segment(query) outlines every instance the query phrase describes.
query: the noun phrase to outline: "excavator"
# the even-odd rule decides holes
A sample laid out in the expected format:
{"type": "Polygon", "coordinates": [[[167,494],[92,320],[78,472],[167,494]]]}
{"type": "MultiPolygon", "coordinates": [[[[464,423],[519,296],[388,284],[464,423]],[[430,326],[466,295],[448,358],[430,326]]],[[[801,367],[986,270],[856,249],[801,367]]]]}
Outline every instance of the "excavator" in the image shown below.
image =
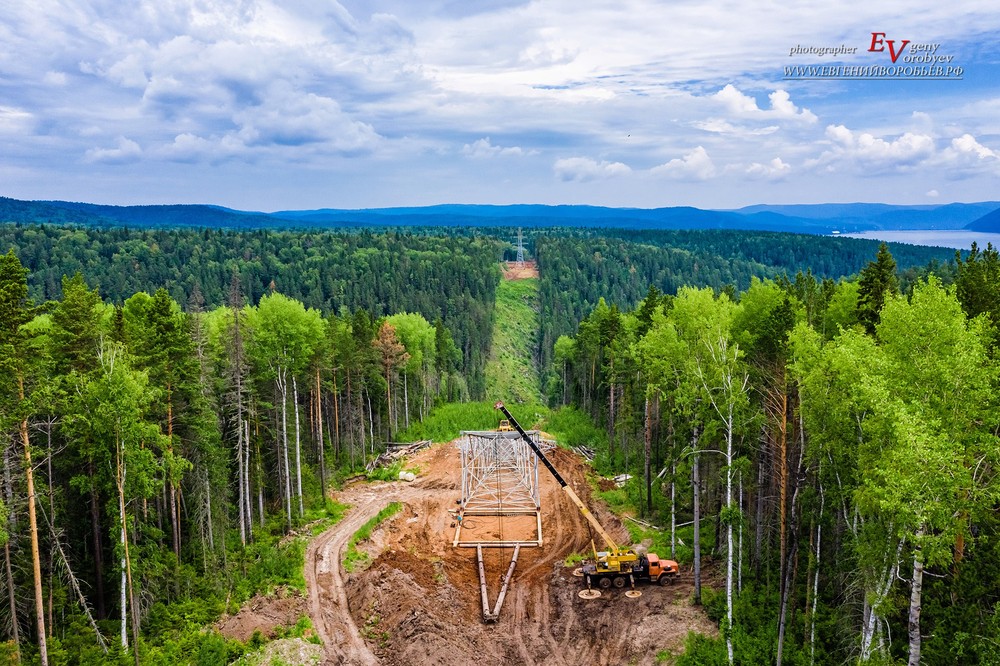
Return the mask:
{"type": "Polygon", "coordinates": [[[517,431],[549,471],[572,502],[605,543],[607,549],[599,552],[592,538],[591,544],[593,560],[582,567],[582,573],[587,585],[587,591],[591,591],[594,585],[601,589],[622,588],[629,584],[633,593],[638,595],[634,588],[636,581],[655,583],[664,585],[680,576],[679,564],[672,560],[660,559],[654,552],[640,555],[630,548],[620,547],[580,499],[572,488],[563,478],[533,440],[526,433],[507,409],[502,401],[497,401],[494,407],[506,416],[501,424],[517,431]]]}

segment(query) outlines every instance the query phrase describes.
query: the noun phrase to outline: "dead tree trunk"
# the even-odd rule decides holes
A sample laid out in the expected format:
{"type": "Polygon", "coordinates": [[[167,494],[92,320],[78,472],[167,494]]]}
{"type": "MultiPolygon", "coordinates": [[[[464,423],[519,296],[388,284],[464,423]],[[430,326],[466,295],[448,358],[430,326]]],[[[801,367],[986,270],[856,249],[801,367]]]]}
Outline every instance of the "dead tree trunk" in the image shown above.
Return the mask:
{"type": "MultiPolygon", "coordinates": [[[[27,419],[23,418],[20,423],[20,433],[24,451],[25,472],[26,478],[29,527],[30,534],[35,598],[36,620],[38,638],[40,662],[42,666],[48,666],[47,640],[45,628],[44,605],[40,564],[40,555],[35,504],[35,495],[32,463],[27,419]]],[[[19,372],[18,377],[19,399],[23,402],[25,398],[23,376],[19,372]]]]}
{"type": "Polygon", "coordinates": [[[11,617],[11,638],[15,645],[16,653],[20,661],[20,645],[19,628],[15,595],[12,575],[9,540],[4,545],[4,554],[6,579],[11,617]]]}
{"type": "Polygon", "coordinates": [[[295,452],[297,493],[299,508],[299,513],[300,519],[304,514],[304,509],[301,474],[301,457],[300,434],[300,421],[297,386],[297,379],[293,374],[293,404],[295,412],[295,452]]]}
{"type": "Polygon", "coordinates": [[[803,464],[804,460],[804,451],[800,450],[796,476],[794,480],[794,487],[790,510],[791,511],[789,529],[791,545],[788,550],[788,560],[782,564],[784,574],[782,578],[781,600],[777,646],[777,666],[781,666],[783,655],[783,645],[787,624],[789,603],[794,585],[794,575],[798,544],[798,522],[799,518],[798,505],[798,499],[804,472],[803,464]]]}

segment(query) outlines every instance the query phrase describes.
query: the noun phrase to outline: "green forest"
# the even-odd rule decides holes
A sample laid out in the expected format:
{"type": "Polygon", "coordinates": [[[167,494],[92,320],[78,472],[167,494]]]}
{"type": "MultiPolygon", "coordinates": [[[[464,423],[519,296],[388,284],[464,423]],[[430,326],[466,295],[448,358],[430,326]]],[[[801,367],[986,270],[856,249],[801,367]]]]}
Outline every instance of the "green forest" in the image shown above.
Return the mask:
{"type": "Polygon", "coordinates": [[[301,580],[303,536],[340,517],[344,508],[326,499],[325,490],[362,471],[367,460],[464,402],[494,399],[485,363],[531,344],[540,385],[517,393],[549,401],[551,429],[595,451],[600,474],[632,474],[628,486],[604,498],[663,529],[635,532],[695,571],[697,598],[722,629],[719,639],[692,636],[677,663],[1000,663],[1000,551],[998,543],[997,351],[1000,320],[1000,259],[992,247],[967,253],[792,234],[546,230],[531,238],[528,251],[539,262],[538,288],[500,286],[499,260],[510,253],[510,229],[326,231],[95,228],[68,224],[0,224],[0,315],[0,432],[5,433],[2,506],[5,643],[0,644],[0,663],[228,664],[253,649],[202,628],[263,590],[301,580]],[[706,569],[725,582],[721,591],[699,583],[706,569]],[[503,337],[496,318],[524,318],[503,337]]]}
{"type": "Polygon", "coordinates": [[[653,285],[635,309],[600,300],[574,331],[555,340],[549,395],[554,401],[580,409],[598,422],[601,432],[596,464],[610,474],[625,471],[636,475],[619,500],[663,527],[659,533],[637,530],[633,538],[651,537],[660,550],[694,565],[696,594],[723,631],[719,640],[693,636],[678,664],[806,664],[823,663],[1000,664],[1000,550],[997,344],[1000,315],[1000,255],[991,247],[957,259],[948,271],[951,287],[933,273],[901,290],[897,264],[884,244],[854,279],[821,282],[809,275],[759,280],[736,294],[685,285],[668,295],[653,285]],[[722,591],[700,586],[705,557],[725,584],[722,591]]]}

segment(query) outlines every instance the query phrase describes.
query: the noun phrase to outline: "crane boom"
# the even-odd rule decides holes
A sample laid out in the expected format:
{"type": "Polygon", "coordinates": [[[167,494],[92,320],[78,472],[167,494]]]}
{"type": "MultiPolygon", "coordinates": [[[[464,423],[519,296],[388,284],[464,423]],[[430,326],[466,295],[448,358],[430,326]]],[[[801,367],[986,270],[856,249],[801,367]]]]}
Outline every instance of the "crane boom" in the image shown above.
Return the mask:
{"type": "Polygon", "coordinates": [[[502,411],[510,423],[534,452],[560,485],[563,490],[595,531],[599,534],[611,552],[618,553],[621,549],[596,518],[554,467],[537,445],[527,434],[507,409],[501,400],[494,404],[496,409],[502,411]]]}

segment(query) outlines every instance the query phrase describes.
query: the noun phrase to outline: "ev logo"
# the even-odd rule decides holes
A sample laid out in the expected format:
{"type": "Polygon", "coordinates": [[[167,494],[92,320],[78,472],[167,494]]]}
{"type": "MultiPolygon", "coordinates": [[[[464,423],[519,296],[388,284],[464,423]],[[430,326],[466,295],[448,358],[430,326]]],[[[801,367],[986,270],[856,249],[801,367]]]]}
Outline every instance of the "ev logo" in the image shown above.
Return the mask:
{"type": "Polygon", "coordinates": [[[871,32],[872,39],[869,52],[885,52],[885,45],[888,45],[891,61],[895,64],[898,58],[904,51],[910,40],[902,40],[898,52],[895,49],[895,40],[885,40],[886,33],[882,32],[871,32]]]}

